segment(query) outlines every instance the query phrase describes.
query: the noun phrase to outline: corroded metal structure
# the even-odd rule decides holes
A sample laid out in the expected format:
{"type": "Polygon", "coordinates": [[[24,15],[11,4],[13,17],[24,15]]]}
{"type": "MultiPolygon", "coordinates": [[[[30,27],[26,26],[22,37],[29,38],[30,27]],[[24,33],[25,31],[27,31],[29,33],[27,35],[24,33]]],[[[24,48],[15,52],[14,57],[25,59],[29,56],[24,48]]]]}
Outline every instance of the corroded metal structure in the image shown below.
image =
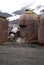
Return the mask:
{"type": "Polygon", "coordinates": [[[38,29],[38,37],[39,45],[44,45],[44,12],[40,17],[40,21],[38,29]]]}
{"type": "Polygon", "coordinates": [[[0,44],[3,44],[1,43],[7,41],[8,31],[8,20],[6,20],[6,17],[4,17],[0,16],[0,44]]]}
{"type": "Polygon", "coordinates": [[[38,18],[37,14],[29,10],[27,11],[25,11],[20,17],[19,21],[19,25],[21,28],[20,33],[20,37],[25,38],[26,41],[35,40],[38,38],[38,18]]]}

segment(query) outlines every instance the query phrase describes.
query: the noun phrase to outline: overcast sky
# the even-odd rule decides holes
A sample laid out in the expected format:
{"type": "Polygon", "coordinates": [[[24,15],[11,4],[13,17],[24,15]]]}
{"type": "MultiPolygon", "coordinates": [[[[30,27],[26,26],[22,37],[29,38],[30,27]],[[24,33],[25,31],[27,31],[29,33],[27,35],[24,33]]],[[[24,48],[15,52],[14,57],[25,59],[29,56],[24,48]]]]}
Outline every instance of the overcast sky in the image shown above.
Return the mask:
{"type": "Polygon", "coordinates": [[[32,3],[34,0],[0,0],[0,11],[2,11],[10,13],[14,11],[19,9],[24,6],[32,3]]]}
{"type": "MultiPolygon", "coordinates": [[[[12,14],[12,12],[13,12],[20,9],[25,6],[28,5],[32,5],[31,8],[33,8],[31,9],[36,8],[37,5],[44,5],[44,0],[0,0],[0,11],[5,12],[12,14]]],[[[29,6],[29,7],[30,7],[31,6],[29,6]]]]}

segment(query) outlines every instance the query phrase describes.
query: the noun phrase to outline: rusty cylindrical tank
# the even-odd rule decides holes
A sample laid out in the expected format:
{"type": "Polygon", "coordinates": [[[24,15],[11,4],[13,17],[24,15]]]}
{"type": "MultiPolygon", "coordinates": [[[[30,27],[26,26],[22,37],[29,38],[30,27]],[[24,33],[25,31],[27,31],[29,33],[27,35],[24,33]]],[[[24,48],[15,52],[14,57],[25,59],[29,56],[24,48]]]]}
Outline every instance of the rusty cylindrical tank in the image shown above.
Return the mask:
{"type": "Polygon", "coordinates": [[[39,45],[43,46],[44,44],[44,12],[40,17],[40,21],[38,31],[38,37],[39,45]]]}
{"type": "Polygon", "coordinates": [[[6,17],[4,17],[0,16],[0,44],[3,44],[3,42],[7,41],[8,31],[8,20],[7,22],[6,17]]]}
{"type": "Polygon", "coordinates": [[[30,41],[31,40],[35,40],[36,39],[38,35],[36,29],[37,31],[36,27],[37,29],[36,25],[38,21],[37,19],[38,19],[36,14],[30,11],[28,11],[26,12],[20,16],[19,22],[20,28],[21,26],[20,35],[21,37],[26,38],[26,40],[30,41]]]}

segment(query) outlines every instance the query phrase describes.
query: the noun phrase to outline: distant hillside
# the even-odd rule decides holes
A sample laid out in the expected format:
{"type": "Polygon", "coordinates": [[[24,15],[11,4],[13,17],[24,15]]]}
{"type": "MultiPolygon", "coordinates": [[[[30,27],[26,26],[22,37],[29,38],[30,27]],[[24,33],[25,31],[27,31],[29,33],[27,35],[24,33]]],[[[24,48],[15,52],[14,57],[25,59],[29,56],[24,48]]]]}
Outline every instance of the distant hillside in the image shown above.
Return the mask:
{"type": "Polygon", "coordinates": [[[15,20],[8,22],[11,24],[18,24],[19,19],[17,19],[15,20]]]}
{"type": "Polygon", "coordinates": [[[25,9],[23,9],[13,12],[13,14],[19,15],[23,14],[24,10],[25,9]]]}
{"type": "Polygon", "coordinates": [[[11,14],[0,12],[0,16],[8,17],[13,16],[11,14]]]}

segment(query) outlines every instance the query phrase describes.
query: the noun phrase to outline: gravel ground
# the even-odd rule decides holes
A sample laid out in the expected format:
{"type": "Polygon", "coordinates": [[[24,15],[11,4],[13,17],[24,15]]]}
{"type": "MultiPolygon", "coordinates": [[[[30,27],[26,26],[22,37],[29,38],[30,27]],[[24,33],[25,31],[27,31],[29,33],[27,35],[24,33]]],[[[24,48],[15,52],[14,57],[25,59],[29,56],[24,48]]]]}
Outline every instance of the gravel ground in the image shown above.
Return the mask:
{"type": "Polygon", "coordinates": [[[41,47],[36,44],[25,44],[21,45],[14,43],[10,42],[12,43],[10,43],[7,45],[0,45],[0,65],[44,65],[44,46],[42,47],[41,47]]]}

